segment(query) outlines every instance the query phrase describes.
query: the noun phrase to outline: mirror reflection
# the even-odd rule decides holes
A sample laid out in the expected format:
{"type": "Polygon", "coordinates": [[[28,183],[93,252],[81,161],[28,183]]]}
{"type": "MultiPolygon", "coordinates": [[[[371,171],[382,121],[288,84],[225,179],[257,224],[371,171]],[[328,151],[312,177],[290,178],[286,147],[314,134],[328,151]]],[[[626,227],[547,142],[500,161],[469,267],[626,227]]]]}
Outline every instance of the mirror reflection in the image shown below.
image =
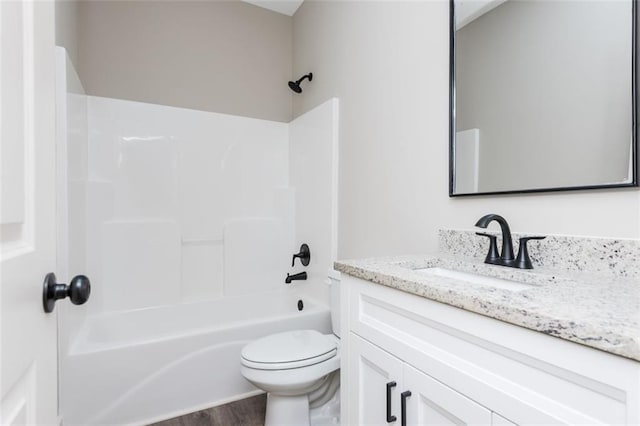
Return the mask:
{"type": "Polygon", "coordinates": [[[633,56],[634,13],[632,0],[595,1],[533,0],[500,0],[494,1],[454,0],[452,31],[455,47],[452,56],[452,91],[451,195],[568,189],[605,186],[635,186],[635,138],[633,128],[633,56]]]}

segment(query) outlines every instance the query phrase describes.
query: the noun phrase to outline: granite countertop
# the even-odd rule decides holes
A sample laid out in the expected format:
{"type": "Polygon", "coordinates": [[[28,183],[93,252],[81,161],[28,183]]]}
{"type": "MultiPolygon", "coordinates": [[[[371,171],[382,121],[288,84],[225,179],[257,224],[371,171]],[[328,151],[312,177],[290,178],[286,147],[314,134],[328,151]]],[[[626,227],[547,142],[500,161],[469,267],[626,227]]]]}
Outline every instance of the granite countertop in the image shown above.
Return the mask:
{"type": "Polygon", "coordinates": [[[637,279],[575,272],[558,274],[546,269],[522,270],[484,264],[481,260],[444,254],[429,256],[409,256],[337,261],[334,268],[343,273],[523,327],[635,360],[640,362],[640,284],[637,279]],[[522,282],[530,284],[531,288],[517,291],[492,287],[466,284],[454,279],[424,275],[412,270],[426,267],[440,267],[522,282]]]}

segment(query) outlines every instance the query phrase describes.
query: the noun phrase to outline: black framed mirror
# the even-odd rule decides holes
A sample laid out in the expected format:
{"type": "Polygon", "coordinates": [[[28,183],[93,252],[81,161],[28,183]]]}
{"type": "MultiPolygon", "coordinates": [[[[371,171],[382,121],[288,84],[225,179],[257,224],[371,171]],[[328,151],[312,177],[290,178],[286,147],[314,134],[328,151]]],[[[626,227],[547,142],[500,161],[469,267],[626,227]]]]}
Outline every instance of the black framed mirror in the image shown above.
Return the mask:
{"type": "Polygon", "coordinates": [[[637,0],[450,0],[450,156],[449,196],[461,196],[634,187],[638,187],[637,101],[637,0]]]}

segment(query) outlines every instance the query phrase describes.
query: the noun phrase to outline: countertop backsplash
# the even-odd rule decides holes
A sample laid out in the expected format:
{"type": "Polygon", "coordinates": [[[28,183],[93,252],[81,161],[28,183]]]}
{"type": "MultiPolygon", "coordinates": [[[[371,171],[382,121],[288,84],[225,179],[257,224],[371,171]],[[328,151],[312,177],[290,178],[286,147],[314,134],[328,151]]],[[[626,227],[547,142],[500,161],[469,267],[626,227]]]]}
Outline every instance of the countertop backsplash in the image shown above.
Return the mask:
{"type": "MultiPolygon", "coordinates": [[[[637,279],[640,286],[640,239],[617,239],[594,237],[584,237],[557,235],[547,235],[544,240],[537,241],[533,240],[528,242],[528,249],[534,268],[542,268],[559,272],[603,274],[612,278],[626,278],[637,279]]],[[[439,234],[439,252],[453,255],[484,259],[488,251],[489,243],[487,238],[475,234],[475,230],[440,229],[439,234]]],[[[519,238],[535,234],[512,233],[515,255],[518,251],[519,238]]],[[[489,233],[498,235],[498,249],[501,247],[501,232],[489,231],[489,233]]]]}

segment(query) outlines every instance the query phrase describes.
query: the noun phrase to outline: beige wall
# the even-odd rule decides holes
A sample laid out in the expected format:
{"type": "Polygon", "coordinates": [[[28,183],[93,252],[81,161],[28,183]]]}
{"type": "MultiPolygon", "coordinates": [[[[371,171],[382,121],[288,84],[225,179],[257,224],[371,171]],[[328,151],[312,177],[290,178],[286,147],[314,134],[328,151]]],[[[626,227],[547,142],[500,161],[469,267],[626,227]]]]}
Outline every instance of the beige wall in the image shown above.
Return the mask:
{"type": "Polygon", "coordinates": [[[508,219],[515,231],[538,233],[640,238],[640,190],[599,191],[516,196],[457,198],[448,198],[448,1],[399,2],[331,2],[306,0],[294,17],[294,75],[312,71],[315,80],[306,86],[303,94],[294,98],[294,115],[299,115],[332,96],[340,97],[340,137],[339,258],[421,252],[435,250],[437,230],[444,227],[470,229],[479,217],[490,212],[502,214],[508,219]]]}
{"type": "Polygon", "coordinates": [[[55,9],[56,45],[64,47],[72,63],[77,67],[78,59],[78,1],[72,0],[55,0],[55,9]]]}
{"type": "Polygon", "coordinates": [[[291,47],[292,18],[235,0],[224,1],[83,1],[80,6],[78,71],[88,94],[287,122],[291,119],[291,94],[286,82],[292,78],[291,47]]]}

